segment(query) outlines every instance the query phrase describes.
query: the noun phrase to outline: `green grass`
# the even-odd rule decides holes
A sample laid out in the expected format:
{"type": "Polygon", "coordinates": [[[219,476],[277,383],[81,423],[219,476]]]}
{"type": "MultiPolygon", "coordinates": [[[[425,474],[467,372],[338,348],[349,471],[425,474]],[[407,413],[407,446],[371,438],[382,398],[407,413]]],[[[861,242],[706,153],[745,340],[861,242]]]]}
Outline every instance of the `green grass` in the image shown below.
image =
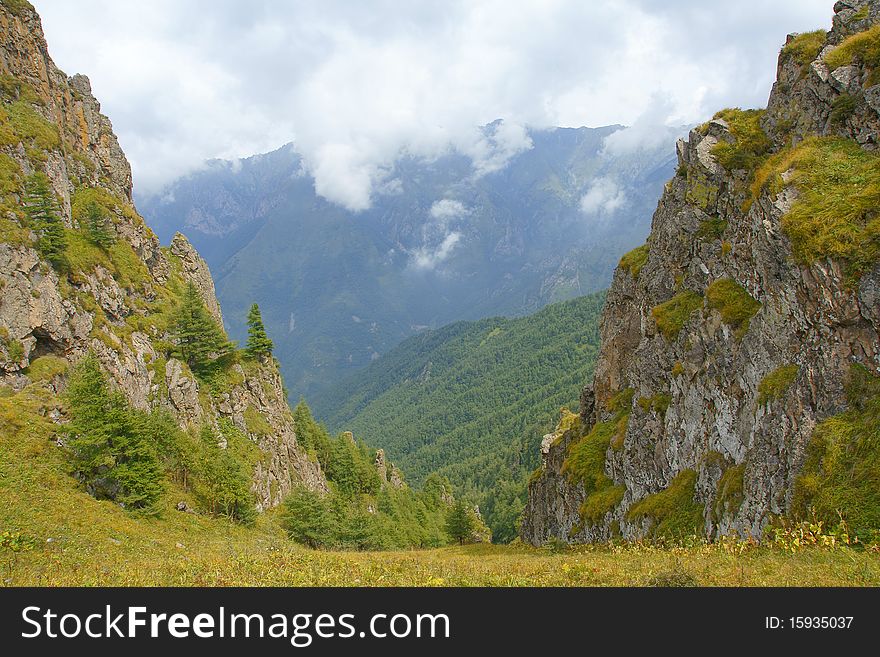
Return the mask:
{"type": "Polygon", "coordinates": [[[156,518],[129,514],[111,502],[94,500],[69,476],[65,459],[52,440],[56,426],[43,415],[55,398],[47,388],[36,385],[17,395],[0,398],[0,529],[21,536],[23,549],[15,554],[0,549],[0,571],[11,586],[136,586],[393,586],[640,586],[656,584],[686,563],[687,573],[701,586],[785,586],[880,585],[880,554],[863,551],[804,548],[792,554],[767,547],[694,544],[673,549],[643,544],[582,546],[556,552],[519,545],[479,545],[426,550],[378,552],[328,552],[307,550],[286,539],[275,512],[261,515],[254,527],[245,527],[222,518],[177,512],[173,507],[185,494],[168,493],[156,518]]]}
{"type": "Polygon", "coordinates": [[[817,30],[815,31],[799,34],[782,48],[781,53],[783,57],[792,59],[801,66],[802,76],[806,74],[810,64],[814,61],[825,44],[826,34],[824,30],[817,30]]]}
{"type": "Polygon", "coordinates": [[[26,0],[0,0],[0,4],[10,12],[13,16],[20,16],[27,10],[33,11],[33,6],[26,0]]]}
{"type": "Polygon", "coordinates": [[[664,416],[671,403],[671,395],[664,393],[658,393],[648,397],[642,397],[637,400],[639,405],[645,412],[652,410],[659,415],[664,416]]]}
{"type": "Polygon", "coordinates": [[[865,31],[854,34],[849,37],[825,56],[825,61],[830,70],[834,70],[842,66],[853,64],[861,64],[872,72],[865,83],[866,87],[880,83],[880,23],[865,31]]]}
{"type": "Polygon", "coordinates": [[[740,285],[731,279],[725,278],[714,281],[706,290],[706,297],[709,307],[719,311],[723,321],[734,329],[738,338],[742,337],[748,329],[750,319],[761,309],[761,304],[756,300],[740,285]]]}
{"type": "Polygon", "coordinates": [[[50,381],[56,377],[62,375],[67,371],[69,364],[65,359],[50,355],[44,355],[30,362],[24,373],[30,378],[32,382],[41,381],[50,381]]]}
{"type": "Polygon", "coordinates": [[[633,389],[625,389],[611,398],[607,405],[610,412],[614,413],[613,417],[606,421],[596,423],[588,433],[570,444],[562,468],[570,482],[581,484],[587,496],[580,508],[581,523],[594,524],[598,522],[621,501],[625,492],[625,486],[615,485],[605,474],[606,453],[609,447],[621,449],[625,437],[634,393],[633,389]]]}
{"type": "Polygon", "coordinates": [[[646,518],[651,519],[651,535],[657,538],[680,538],[704,533],[703,506],[694,500],[694,496],[697,474],[694,470],[688,469],[679,473],[672,481],[667,488],[657,493],[649,495],[635,503],[627,512],[627,519],[634,520],[646,518]]]}
{"type": "Polygon", "coordinates": [[[856,280],[880,259],[880,156],[863,150],[854,141],[838,138],[809,138],[793,149],[788,149],[770,158],[756,176],[752,191],[756,198],[764,189],[776,194],[785,186],[780,175],[789,170],[793,172],[789,183],[797,189],[799,196],[790,210],[782,219],[782,228],[790,238],[795,259],[804,266],[827,257],[843,263],[849,277],[856,280]]]}
{"type": "Polygon", "coordinates": [[[824,420],[816,428],[808,446],[806,459],[802,472],[795,485],[792,507],[796,517],[807,518],[814,513],[829,526],[835,526],[841,517],[848,523],[851,532],[863,542],[880,540],[880,466],[880,377],[873,376],[864,367],[857,365],[852,368],[846,389],[851,410],[824,420]]]}
{"type": "Polygon", "coordinates": [[[658,305],[652,309],[652,315],[660,332],[666,339],[671,341],[677,338],[682,328],[693,313],[703,306],[703,297],[696,293],[688,290],[678,294],[668,301],[658,305]]]}
{"type": "Polygon", "coordinates": [[[245,424],[249,433],[264,436],[272,435],[272,428],[264,416],[253,406],[248,406],[244,413],[245,424]]]}
{"type": "Polygon", "coordinates": [[[640,272],[642,268],[647,261],[649,253],[649,249],[647,243],[634,249],[625,254],[621,259],[619,265],[621,268],[627,270],[634,278],[638,278],[640,272]]]}
{"type": "Polygon", "coordinates": [[[580,519],[593,525],[602,522],[606,514],[619,505],[625,494],[627,488],[623,485],[613,485],[595,492],[588,496],[579,508],[580,519]]]}
{"type": "Polygon", "coordinates": [[[719,480],[717,488],[717,494],[713,511],[713,516],[716,521],[720,520],[725,514],[733,514],[738,510],[744,500],[743,487],[745,464],[739,464],[727,468],[719,480]]]}
{"type": "Polygon", "coordinates": [[[728,221],[720,217],[712,217],[701,222],[697,232],[698,237],[705,240],[717,240],[721,238],[728,225],[728,221]]]}
{"type": "Polygon", "coordinates": [[[151,278],[146,266],[128,242],[123,240],[117,240],[108,249],[103,249],[93,243],[82,230],[66,229],[67,245],[66,254],[71,272],[75,274],[88,274],[93,272],[98,265],[107,269],[122,287],[134,290],[151,278]]]}
{"type": "Polygon", "coordinates": [[[60,148],[61,144],[61,138],[57,126],[43,118],[34,108],[32,104],[24,100],[19,100],[0,108],[0,144],[8,146],[14,146],[21,142],[40,152],[60,148]]]}
{"type": "Polygon", "coordinates": [[[835,99],[832,105],[832,110],[830,114],[830,120],[833,125],[843,125],[853,114],[857,107],[857,103],[856,98],[848,94],[844,93],[835,99]]]}
{"type": "Polygon", "coordinates": [[[759,396],[757,401],[761,405],[765,404],[773,400],[780,399],[791,386],[794,382],[799,371],[799,366],[791,364],[777,368],[765,376],[759,384],[758,389],[759,396]]]}
{"type": "Polygon", "coordinates": [[[730,132],[734,139],[733,143],[725,141],[719,141],[712,149],[712,153],[720,164],[729,171],[740,170],[753,171],[767,154],[772,146],[772,142],[760,126],[760,120],[766,110],[742,110],[738,108],[728,108],[715,114],[714,118],[722,119],[728,123],[730,132]]]}

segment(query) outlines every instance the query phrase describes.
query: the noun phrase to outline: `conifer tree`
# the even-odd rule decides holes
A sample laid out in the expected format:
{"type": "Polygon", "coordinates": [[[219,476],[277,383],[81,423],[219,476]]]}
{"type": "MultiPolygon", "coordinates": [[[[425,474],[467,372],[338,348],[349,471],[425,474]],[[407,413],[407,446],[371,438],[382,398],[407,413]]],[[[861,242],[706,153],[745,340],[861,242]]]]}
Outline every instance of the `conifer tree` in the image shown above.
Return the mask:
{"type": "Polygon", "coordinates": [[[197,495],[210,513],[216,516],[222,515],[245,524],[250,524],[256,519],[256,513],[253,496],[250,490],[250,476],[246,465],[235,457],[228,448],[224,449],[219,446],[217,438],[210,426],[205,424],[200,431],[200,461],[198,465],[198,483],[196,487],[197,495]]]}
{"type": "Polygon", "coordinates": [[[214,359],[226,353],[230,346],[221,328],[205,307],[200,295],[194,284],[189,283],[184,290],[180,304],[175,315],[172,333],[177,343],[177,351],[193,372],[202,374],[214,359]]]}
{"type": "Polygon", "coordinates": [[[106,211],[95,202],[91,202],[87,207],[86,212],[86,229],[89,239],[95,244],[103,249],[107,249],[113,244],[114,240],[109,228],[110,218],[106,211]]]}
{"type": "Polygon", "coordinates": [[[138,508],[149,507],[157,501],[163,490],[162,471],[155,449],[157,438],[153,433],[147,416],[130,408],[120,392],[111,390],[96,358],[90,354],[74,370],[66,392],[71,414],[69,445],[73,456],[74,464],[80,476],[95,497],[115,500],[129,507],[138,508]]]}
{"type": "Polygon", "coordinates": [[[463,544],[465,539],[471,538],[474,528],[474,520],[465,503],[461,500],[457,500],[449,510],[446,520],[446,531],[453,540],[458,540],[460,544],[463,544]]]}
{"type": "Polygon", "coordinates": [[[271,355],[274,346],[272,340],[268,337],[263,323],[258,305],[255,302],[250,308],[247,319],[248,329],[248,337],[246,347],[246,351],[252,356],[256,357],[258,356],[271,355]]]}
{"type": "Polygon", "coordinates": [[[327,500],[321,494],[302,487],[295,487],[285,501],[282,518],[282,522],[290,538],[297,542],[304,544],[314,549],[331,546],[334,541],[335,532],[334,519],[327,500]]]}
{"type": "Polygon", "coordinates": [[[60,211],[48,178],[45,174],[36,173],[28,177],[25,187],[24,207],[31,226],[38,237],[38,242],[37,246],[42,256],[52,263],[55,267],[61,269],[66,265],[65,251],[67,246],[66,236],[63,223],[60,216],[60,211]]]}

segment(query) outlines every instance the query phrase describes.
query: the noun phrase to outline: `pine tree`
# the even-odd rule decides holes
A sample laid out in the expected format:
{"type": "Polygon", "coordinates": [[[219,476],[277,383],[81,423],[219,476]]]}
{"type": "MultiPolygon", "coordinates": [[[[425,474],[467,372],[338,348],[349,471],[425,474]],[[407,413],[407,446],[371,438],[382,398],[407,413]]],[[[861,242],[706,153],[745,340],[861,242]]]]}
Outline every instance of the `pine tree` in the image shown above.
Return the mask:
{"type": "Polygon", "coordinates": [[[24,208],[32,228],[38,236],[38,242],[37,247],[43,257],[52,263],[56,268],[61,269],[65,267],[67,263],[65,255],[67,241],[63,223],[60,216],[60,211],[48,178],[45,174],[36,173],[28,177],[25,187],[24,208]]]}
{"type": "Polygon", "coordinates": [[[453,540],[458,540],[460,544],[463,544],[465,539],[471,538],[474,528],[474,520],[468,508],[462,500],[457,500],[449,510],[446,520],[446,531],[453,540]]]}
{"type": "Polygon", "coordinates": [[[110,218],[106,211],[94,201],[87,206],[85,219],[87,223],[85,227],[89,238],[92,242],[103,249],[107,249],[113,244],[114,240],[109,228],[110,218]]]}
{"type": "Polygon", "coordinates": [[[255,302],[250,308],[247,319],[248,329],[248,336],[246,350],[250,355],[256,357],[258,356],[271,355],[274,346],[272,340],[268,337],[263,323],[258,305],[255,302]]]}
{"type": "Polygon", "coordinates": [[[296,487],[285,500],[282,523],[291,539],[315,549],[321,547],[331,546],[334,541],[335,530],[333,517],[327,501],[320,493],[314,492],[301,487],[296,487]]]}
{"type": "Polygon", "coordinates": [[[150,429],[154,427],[146,414],[131,409],[120,392],[111,390],[96,358],[90,354],[74,370],[66,392],[71,414],[69,445],[78,474],[95,497],[114,500],[132,508],[149,507],[157,501],[163,491],[162,470],[155,449],[157,438],[150,429]]]}
{"type": "Polygon", "coordinates": [[[325,473],[330,466],[332,456],[332,442],[329,434],[326,429],[315,421],[305,400],[301,399],[293,412],[294,425],[298,442],[310,453],[314,454],[325,473]]]}
{"type": "Polygon", "coordinates": [[[177,343],[177,351],[193,372],[202,374],[216,357],[223,355],[229,350],[230,346],[221,328],[205,307],[197,288],[190,282],[184,290],[180,304],[175,315],[172,333],[177,343]]]}
{"type": "Polygon", "coordinates": [[[222,515],[245,524],[251,524],[256,518],[253,496],[250,490],[250,478],[248,469],[231,451],[220,447],[217,438],[209,425],[203,425],[200,434],[200,457],[197,469],[198,483],[196,487],[197,495],[210,513],[216,516],[222,515]]]}

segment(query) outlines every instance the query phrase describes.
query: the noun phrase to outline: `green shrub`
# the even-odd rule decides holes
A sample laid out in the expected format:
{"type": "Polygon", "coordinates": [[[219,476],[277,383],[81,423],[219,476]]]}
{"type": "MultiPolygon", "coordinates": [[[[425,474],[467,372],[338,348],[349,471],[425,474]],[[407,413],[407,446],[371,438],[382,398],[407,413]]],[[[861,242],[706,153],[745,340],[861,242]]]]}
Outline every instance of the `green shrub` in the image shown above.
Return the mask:
{"type": "Polygon", "coordinates": [[[640,272],[642,268],[647,261],[649,253],[649,249],[647,243],[634,249],[625,254],[621,259],[619,265],[623,269],[628,270],[634,278],[638,278],[640,272]]]}
{"type": "Polygon", "coordinates": [[[758,389],[758,402],[761,406],[773,400],[781,398],[794,382],[799,371],[799,365],[793,365],[780,366],[765,376],[759,384],[758,389]]]}
{"type": "Polygon", "coordinates": [[[262,413],[252,405],[249,405],[244,412],[244,416],[245,424],[249,433],[261,436],[266,436],[271,435],[273,431],[271,426],[262,413]]]}
{"type": "Polygon", "coordinates": [[[753,171],[772,148],[772,142],[760,126],[760,120],[766,110],[742,110],[738,108],[724,109],[717,113],[714,118],[722,119],[728,123],[731,135],[734,139],[733,143],[725,141],[719,141],[712,149],[712,153],[720,164],[729,171],[740,170],[753,171]]]}
{"type": "Polygon", "coordinates": [[[731,279],[726,278],[716,280],[707,288],[706,297],[709,307],[719,311],[724,322],[735,329],[736,334],[739,339],[747,332],[750,319],[761,309],[761,304],[757,301],[740,285],[731,279]]]}
{"type": "Polygon", "coordinates": [[[596,423],[588,434],[570,444],[561,470],[573,484],[582,484],[587,497],[581,508],[581,522],[594,523],[620,502],[625,491],[625,486],[616,486],[605,474],[606,453],[609,447],[616,449],[622,447],[628,424],[634,390],[630,388],[617,393],[608,401],[608,410],[614,413],[613,417],[606,421],[596,423]]]}
{"type": "Polygon", "coordinates": [[[6,342],[7,352],[11,361],[18,363],[24,358],[24,346],[18,339],[13,339],[6,342]]]}
{"type": "Polygon", "coordinates": [[[335,524],[328,498],[321,494],[299,486],[294,488],[284,502],[282,516],[282,524],[290,538],[313,549],[333,546],[335,542],[335,524]]]}
{"type": "Polygon", "coordinates": [[[702,307],[703,299],[699,294],[688,290],[678,294],[668,301],[652,308],[652,315],[661,334],[668,340],[673,340],[677,338],[682,328],[693,313],[702,307]]]}
{"type": "Polygon", "coordinates": [[[672,481],[667,488],[657,493],[649,495],[635,503],[627,512],[627,518],[634,521],[643,518],[651,518],[651,535],[656,538],[683,538],[702,533],[704,525],[703,513],[705,507],[694,500],[697,473],[690,468],[679,473],[672,481]]]}
{"type": "Polygon", "coordinates": [[[252,474],[246,459],[235,453],[234,447],[227,436],[227,447],[223,449],[219,447],[217,438],[210,426],[204,425],[200,433],[200,451],[196,469],[196,494],[201,503],[212,515],[221,516],[247,524],[253,523],[256,517],[254,498],[250,488],[252,474]]]}

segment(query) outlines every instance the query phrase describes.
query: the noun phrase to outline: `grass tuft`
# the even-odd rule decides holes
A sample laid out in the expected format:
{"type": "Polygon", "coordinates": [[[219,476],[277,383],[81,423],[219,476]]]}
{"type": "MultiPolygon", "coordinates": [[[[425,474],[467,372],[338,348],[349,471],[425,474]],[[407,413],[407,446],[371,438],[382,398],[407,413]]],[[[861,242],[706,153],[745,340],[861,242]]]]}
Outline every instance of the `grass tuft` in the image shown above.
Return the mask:
{"type": "Polygon", "coordinates": [[[724,322],[735,329],[737,337],[740,338],[747,332],[750,320],[761,308],[761,304],[756,300],[740,285],[730,278],[716,280],[707,288],[706,295],[709,307],[719,311],[724,322]]]}
{"type": "Polygon", "coordinates": [[[781,398],[794,382],[799,371],[799,366],[791,364],[777,368],[765,376],[759,384],[758,389],[759,394],[758,403],[762,405],[774,400],[781,398]]]}
{"type": "Polygon", "coordinates": [[[652,309],[652,315],[661,334],[669,341],[676,339],[684,325],[693,313],[702,307],[703,299],[700,295],[692,291],[685,291],[676,295],[668,301],[658,305],[652,309]]]}

